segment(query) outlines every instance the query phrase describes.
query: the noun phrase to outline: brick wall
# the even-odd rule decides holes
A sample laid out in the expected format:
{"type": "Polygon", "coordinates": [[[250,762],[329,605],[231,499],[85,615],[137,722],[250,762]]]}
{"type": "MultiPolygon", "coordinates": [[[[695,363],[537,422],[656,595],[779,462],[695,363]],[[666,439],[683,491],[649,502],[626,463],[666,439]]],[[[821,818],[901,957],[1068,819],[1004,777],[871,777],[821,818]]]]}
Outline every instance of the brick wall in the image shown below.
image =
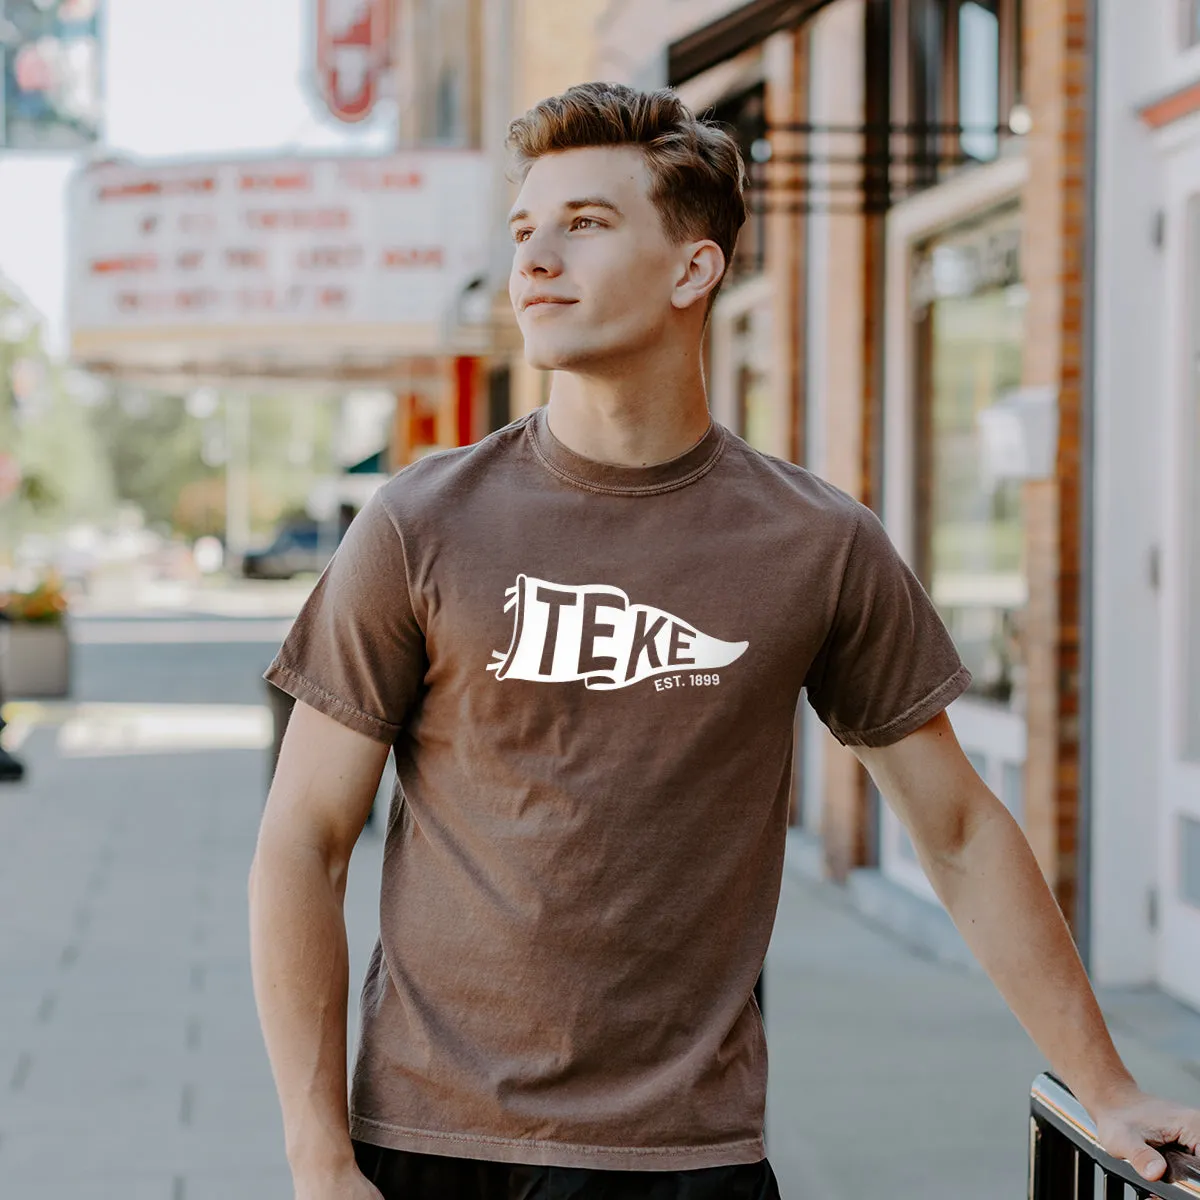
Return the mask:
{"type": "MultiPolygon", "coordinates": [[[[594,78],[597,41],[597,22],[609,5],[609,0],[513,0],[514,29],[511,92],[513,99],[510,119],[522,113],[544,98],[561,93],[571,86],[594,78]]],[[[517,348],[509,361],[512,371],[511,414],[514,419],[531,411],[544,402],[548,384],[547,375],[528,366],[520,349],[520,338],[517,332],[514,337],[517,348]]]]}
{"type": "Polygon", "coordinates": [[[1089,69],[1089,35],[1085,0],[1043,0],[1025,6],[1026,99],[1034,121],[1028,141],[1030,177],[1025,198],[1025,272],[1030,294],[1026,330],[1024,382],[1058,389],[1060,427],[1055,479],[1027,485],[1027,557],[1031,594],[1023,632],[1029,676],[1029,747],[1026,772],[1026,807],[1029,836],[1043,869],[1068,917],[1074,916],[1079,802],[1080,572],[1083,549],[1079,528],[1081,471],[1080,442],[1083,298],[1086,225],[1086,135],[1089,69]]]}

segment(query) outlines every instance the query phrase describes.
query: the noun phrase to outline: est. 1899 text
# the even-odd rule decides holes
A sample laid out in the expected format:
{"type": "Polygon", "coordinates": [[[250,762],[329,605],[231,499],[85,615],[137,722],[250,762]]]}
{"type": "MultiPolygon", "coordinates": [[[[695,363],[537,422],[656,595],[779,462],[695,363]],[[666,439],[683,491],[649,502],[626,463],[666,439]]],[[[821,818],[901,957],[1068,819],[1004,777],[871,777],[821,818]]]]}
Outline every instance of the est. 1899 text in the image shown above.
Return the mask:
{"type": "Polygon", "coordinates": [[[655,680],[655,690],[660,691],[689,686],[694,687],[706,687],[720,685],[720,674],[712,673],[688,673],[660,677],[655,680]]]}

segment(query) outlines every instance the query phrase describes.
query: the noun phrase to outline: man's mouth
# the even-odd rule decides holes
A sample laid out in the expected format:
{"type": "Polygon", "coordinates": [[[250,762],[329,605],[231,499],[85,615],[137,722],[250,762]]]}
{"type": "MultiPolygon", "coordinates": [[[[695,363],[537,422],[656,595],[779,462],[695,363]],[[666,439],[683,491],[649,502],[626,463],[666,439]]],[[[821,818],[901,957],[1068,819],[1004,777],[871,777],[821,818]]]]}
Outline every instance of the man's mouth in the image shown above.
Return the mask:
{"type": "Polygon", "coordinates": [[[570,299],[547,296],[534,296],[525,300],[522,304],[522,311],[537,306],[566,306],[577,302],[570,299]]]}

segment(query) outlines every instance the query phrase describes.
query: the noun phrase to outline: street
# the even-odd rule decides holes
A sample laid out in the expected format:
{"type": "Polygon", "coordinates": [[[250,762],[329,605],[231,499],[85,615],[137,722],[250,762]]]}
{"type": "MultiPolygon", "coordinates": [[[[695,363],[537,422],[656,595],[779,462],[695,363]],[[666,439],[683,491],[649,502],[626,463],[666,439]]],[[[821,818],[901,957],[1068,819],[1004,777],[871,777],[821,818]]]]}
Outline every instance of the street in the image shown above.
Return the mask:
{"type": "MultiPolygon", "coordinates": [[[[91,618],[77,622],[76,692],[71,704],[14,705],[13,732],[30,767],[29,783],[0,793],[0,1198],[26,1200],[286,1200],[291,1194],[276,1102],[253,1007],[246,930],[246,879],[265,787],[269,727],[260,677],[282,632],[280,617],[207,617],[118,620],[91,618]]],[[[1043,1062],[983,976],[922,958],[857,916],[839,889],[806,879],[793,864],[787,875],[767,973],[766,1015],[772,1054],[767,1144],[786,1198],[852,1200],[876,1194],[895,1200],[1013,1200],[1024,1191],[1027,1089],[1043,1062]]],[[[1200,1104],[1200,1072],[1137,1027],[1138,998],[1125,998],[1119,1044],[1144,1084],[1200,1104]]],[[[369,829],[356,851],[346,898],[355,995],[374,939],[381,842],[369,829]]],[[[1181,1040],[1195,1032],[1180,1015],[1181,1040]]]]}

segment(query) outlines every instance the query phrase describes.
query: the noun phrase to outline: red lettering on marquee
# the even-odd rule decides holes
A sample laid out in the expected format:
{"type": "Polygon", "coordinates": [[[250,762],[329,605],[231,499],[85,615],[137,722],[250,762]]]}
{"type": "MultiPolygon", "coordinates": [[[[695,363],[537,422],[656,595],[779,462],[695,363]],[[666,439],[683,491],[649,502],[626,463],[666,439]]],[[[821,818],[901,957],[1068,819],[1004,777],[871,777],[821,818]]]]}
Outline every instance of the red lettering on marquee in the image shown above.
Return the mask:
{"type": "Polygon", "coordinates": [[[158,269],[158,256],[153,254],[129,255],[112,258],[93,260],[89,267],[93,275],[150,272],[158,269]]]}
{"type": "Polygon", "coordinates": [[[361,266],[364,257],[362,246],[326,246],[315,247],[298,252],[296,259],[297,265],[300,269],[352,269],[361,266]]]}
{"type": "Polygon", "coordinates": [[[296,230],[325,229],[342,229],[350,226],[350,212],[342,208],[308,210],[249,210],[244,217],[249,228],[269,230],[279,229],[296,230]]]}
{"type": "Polygon", "coordinates": [[[244,192],[294,192],[311,190],[311,176],[307,170],[297,170],[290,173],[243,173],[240,178],[240,189],[244,192]]]}
{"type": "Polygon", "coordinates": [[[231,268],[240,269],[265,269],[267,265],[267,255],[265,251],[253,249],[235,248],[228,248],[225,253],[226,264],[231,268]]]}
{"type": "Polygon", "coordinates": [[[426,182],[421,170],[413,169],[377,167],[357,164],[346,164],[341,169],[341,183],[360,191],[407,191],[420,189],[426,182]]]}
{"type": "Polygon", "coordinates": [[[213,289],[194,289],[178,292],[175,297],[176,307],[182,310],[190,310],[206,308],[217,301],[218,295],[213,289]]]}
{"type": "Polygon", "coordinates": [[[155,180],[145,179],[127,183],[101,186],[97,197],[102,201],[152,197],[166,197],[197,194],[208,194],[216,191],[217,181],[213,175],[199,177],[155,180]]]}
{"type": "Polygon", "coordinates": [[[434,268],[444,266],[444,251],[442,247],[433,247],[396,247],[385,250],[383,254],[383,266],[389,269],[434,268]]]}

